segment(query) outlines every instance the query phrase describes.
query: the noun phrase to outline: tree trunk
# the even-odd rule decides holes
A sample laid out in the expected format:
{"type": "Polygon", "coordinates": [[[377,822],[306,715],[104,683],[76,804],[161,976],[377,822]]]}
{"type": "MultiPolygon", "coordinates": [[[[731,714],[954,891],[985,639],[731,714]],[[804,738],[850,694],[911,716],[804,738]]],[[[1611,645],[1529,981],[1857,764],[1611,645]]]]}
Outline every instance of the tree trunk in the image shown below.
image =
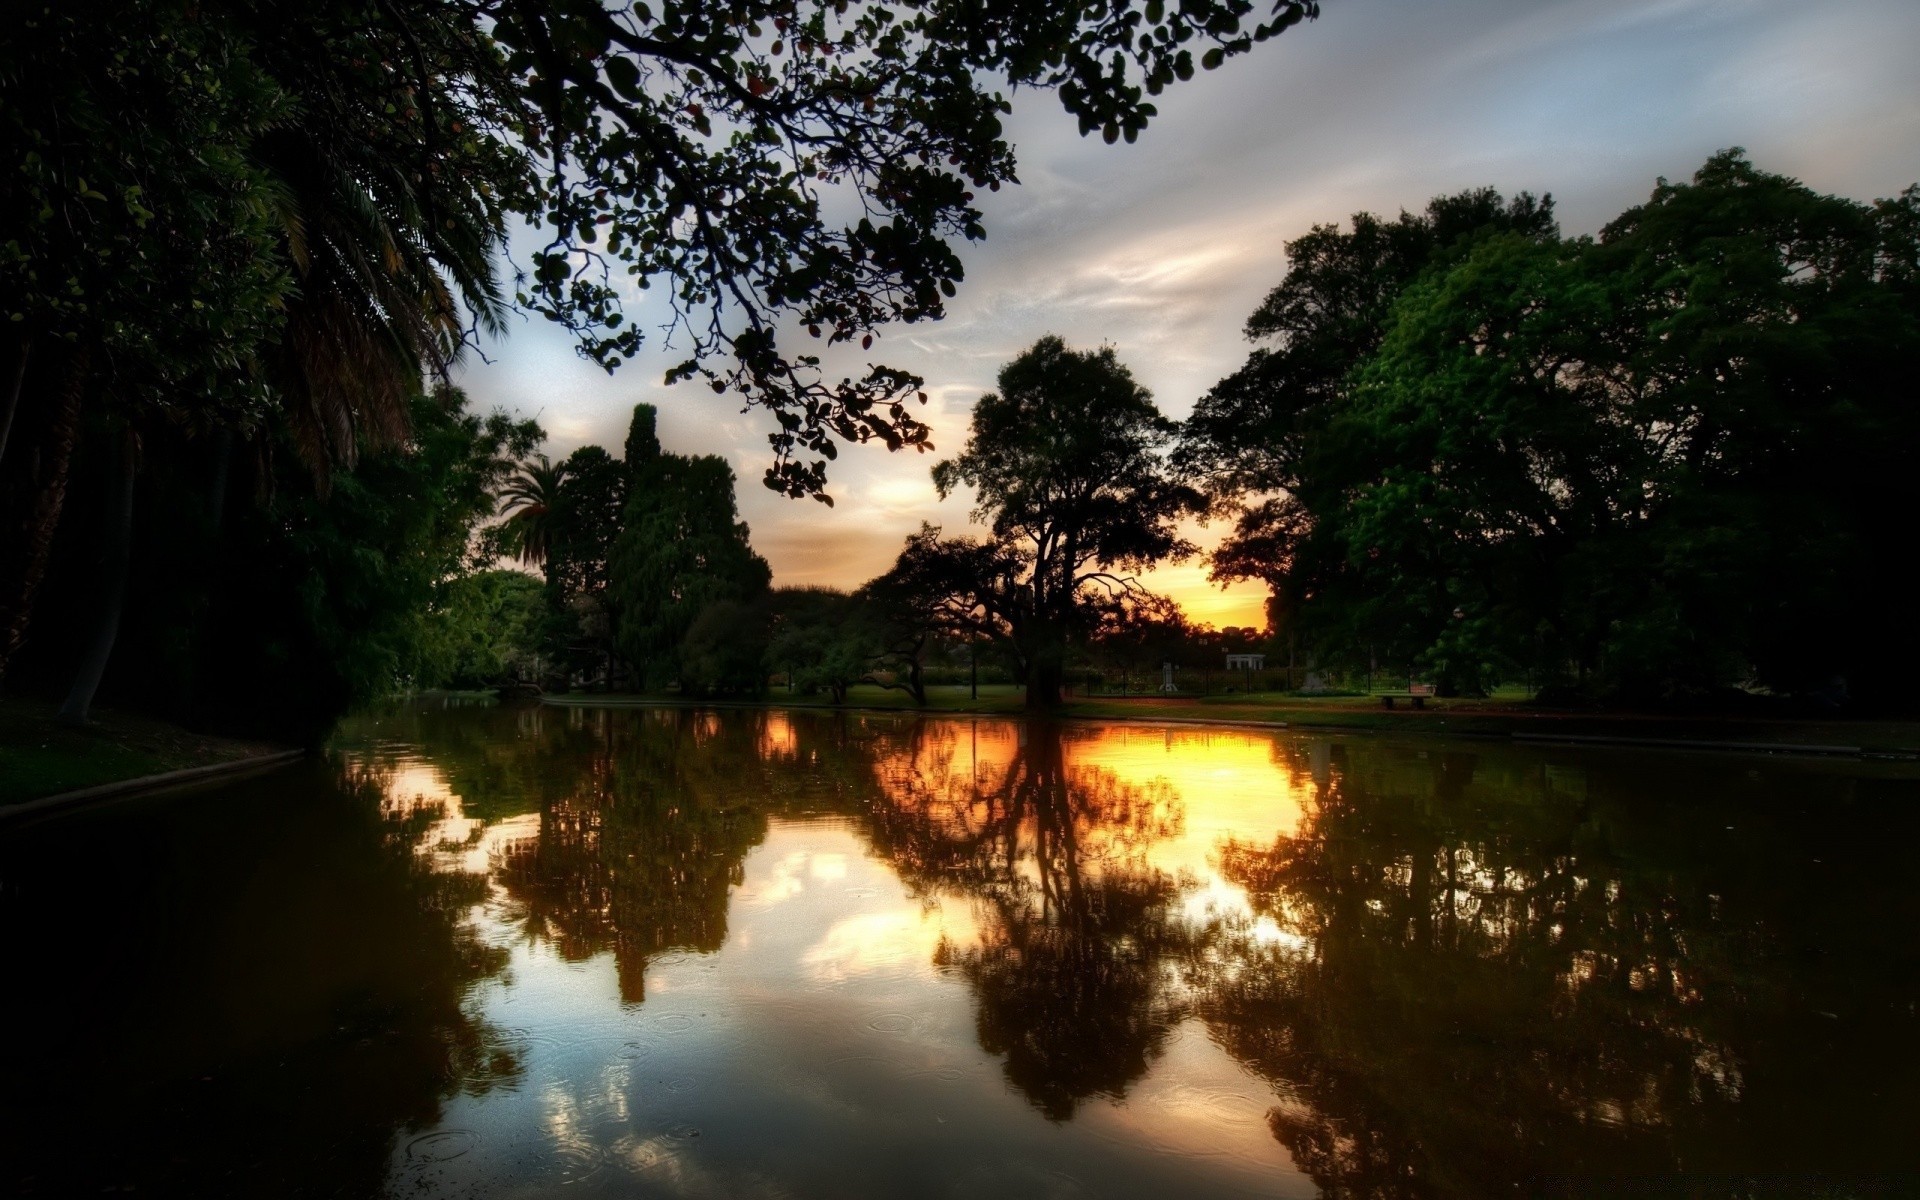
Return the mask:
{"type": "Polygon", "coordinates": [[[35,598],[43,582],[54,536],[62,511],[87,377],[87,366],[84,354],[73,362],[66,386],[62,389],[50,424],[47,445],[46,474],[36,490],[27,515],[18,582],[0,610],[0,680],[4,679],[7,666],[25,639],[35,598]]]}
{"type": "Polygon", "coordinates": [[[138,456],[136,437],[130,432],[124,435],[115,494],[109,514],[112,525],[108,530],[99,615],[85,655],[57,717],[63,724],[86,725],[90,707],[111,655],[123,611],[129,568],[138,456]]]}
{"type": "Polygon", "coordinates": [[[23,335],[19,342],[18,353],[11,379],[8,383],[4,399],[0,399],[0,461],[3,461],[27,371],[32,341],[23,335]]]}
{"type": "Polygon", "coordinates": [[[1058,708],[1061,703],[1061,685],[1064,674],[1060,655],[1043,651],[1033,656],[1028,668],[1025,705],[1030,710],[1048,710],[1058,708]]]}

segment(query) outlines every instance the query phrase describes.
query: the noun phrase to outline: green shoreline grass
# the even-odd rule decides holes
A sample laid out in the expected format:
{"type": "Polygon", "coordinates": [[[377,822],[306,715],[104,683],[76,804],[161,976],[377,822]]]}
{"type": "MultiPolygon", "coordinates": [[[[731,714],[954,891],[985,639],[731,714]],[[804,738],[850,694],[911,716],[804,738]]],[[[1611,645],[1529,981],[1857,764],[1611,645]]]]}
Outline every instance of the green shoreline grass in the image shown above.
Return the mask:
{"type": "Polygon", "coordinates": [[[284,746],[199,734],[154,718],[97,709],[89,726],[77,728],[56,721],[56,704],[10,697],[0,703],[0,807],[105,784],[146,777],[185,768],[229,762],[284,750],[284,746]]]}
{"type": "MultiPolygon", "coordinates": [[[[1276,727],[1475,737],[1632,739],[1637,742],[1728,743],[1849,748],[1869,753],[1920,754],[1920,720],[1844,719],[1626,712],[1582,712],[1539,709],[1513,698],[1429,700],[1423,710],[1383,708],[1376,696],[1311,697],[1255,694],[1172,698],[1072,697],[1055,715],[1071,719],[1106,719],[1263,725],[1276,727]]],[[[918,709],[904,692],[873,687],[852,688],[843,710],[919,712],[931,715],[1023,715],[1023,698],[1017,686],[982,686],[978,701],[970,700],[966,686],[930,688],[928,706],[918,709]]],[[[758,700],[689,700],[672,693],[567,693],[542,697],[548,705],[592,707],[664,706],[833,710],[830,699],[774,693],[758,700]]]]}

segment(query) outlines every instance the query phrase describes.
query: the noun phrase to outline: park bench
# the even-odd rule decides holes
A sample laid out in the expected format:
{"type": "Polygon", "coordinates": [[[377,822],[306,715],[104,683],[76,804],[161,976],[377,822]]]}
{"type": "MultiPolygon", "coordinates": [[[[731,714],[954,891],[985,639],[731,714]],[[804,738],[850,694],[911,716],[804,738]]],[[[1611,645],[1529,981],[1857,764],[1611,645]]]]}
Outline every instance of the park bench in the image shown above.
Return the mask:
{"type": "Polygon", "coordinates": [[[1411,707],[1418,709],[1423,708],[1425,700],[1435,694],[1434,685],[1425,683],[1410,683],[1404,691],[1397,691],[1377,693],[1384,707],[1390,709],[1394,708],[1396,700],[1403,698],[1408,699],[1411,707]]]}

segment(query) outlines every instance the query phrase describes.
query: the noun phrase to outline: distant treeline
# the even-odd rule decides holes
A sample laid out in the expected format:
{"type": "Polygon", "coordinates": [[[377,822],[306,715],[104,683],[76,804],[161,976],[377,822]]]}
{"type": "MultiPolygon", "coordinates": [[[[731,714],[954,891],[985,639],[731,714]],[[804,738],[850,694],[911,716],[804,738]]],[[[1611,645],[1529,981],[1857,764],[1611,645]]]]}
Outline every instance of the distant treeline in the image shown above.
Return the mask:
{"type": "MultiPolygon", "coordinates": [[[[1436,198],[1422,212],[1316,228],[1287,245],[1288,273],[1247,322],[1253,353],[1180,423],[1166,418],[1110,347],[1084,352],[1045,336],[1010,362],[974,408],[965,445],[932,471],[941,495],[972,494],[977,535],[922,527],[883,574],[847,590],[775,588],[736,511],[734,474],[721,459],[663,451],[651,406],[639,405],[619,455],[591,445],[552,463],[534,424],[469,414],[457,389],[413,390],[398,439],[351,425],[329,454],[304,440],[327,432],[284,420],[247,436],[104,420],[80,439],[32,630],[9,665],[8,686],[74,696],[91,674],[113,698],[205,726],[314,735],[351,705],[394,688],[507,683],[753,694],[777,683],[841,697],[859,681],[909,691],[973,675],[1022,681],[1031,706],[1054,705],[1073,678],[1108,672],[1151,682],[1161,662],[1217,670],[1223,650],[1265,650],[1273,667],[1430,680],[1451,695],[1522,681],[1549,698],[1633,704],[1722,703],[1745,697],[1860,711],[1903,704],[1920,669],[1920,645],[1905,584],[1907,490],[1920,456],[1912,367],[1920,358],[1920,190],[1867,206],[1756,169],[1737,151],[1715,155],[1689,183],[1666,183],[1591,239],[1561,236],[1550,199],[1483,190],[1436,198]],[[1266,630],[1203,630],[1138,580],[1152,566],[1197,555],[1191,531],[1202,518],[1229,525],[1209,564],[1216,580],[1260,580],[1272,590],[1266,630]]],[[[8,480],[8,518],[32,531],[39,493],[8,480]]]]}
{"type": "MultiPolygon", "coordinates": [[[[1137,583],[1138,571],[1193,555],[1187,520],[1210,515],[1232,523],[1210,562],[1215,579],[1264,581],[1272,592],[1262,646],[1281,663],[1331,674],[1427,678],[1445,694],[1483,694],[1502,682],[1521,682],[1550,697],[1636,704],[1711,703],[1764,694],[1832,708],[1898,704],[1920,676],[1920,638],[1906,586],[1908,485],[1920,463],[1920,418],[1911,371],[1920,358],[1920,190],[1872,206],[1820,194],[1725,151],[1686,184],[1667,183],[1590,239],[1561,236],[1550,199],[1479,190],[1433,199],[1422,213],[1318,227],[1287,246],[1289,271],[1246,324],[1257,349],[1179,425],[1164,418],[1110,348],[1080,353],[1047,336],[1002,369],[998,390],[977,402],[963,452],[933,469],[942,495],[970,487],[986,537],[950,538],[930,526],[909,538],[893,569],[850,593],[765,590],[763,567],[739,544],[729,586],[703,583],[700,525],[652,525],[612,558],[608,644],[659,684],[751,690],[774,671],[840,695],[861,678],[921,690],[927,668],[990,646],[1044,707],[1074,668],[1141,673],[1163,663],[1218,668],[1219,641],[1137,583]]],[[[735,528],[716,482],[708,487],[712,530],[735,528]]]]}

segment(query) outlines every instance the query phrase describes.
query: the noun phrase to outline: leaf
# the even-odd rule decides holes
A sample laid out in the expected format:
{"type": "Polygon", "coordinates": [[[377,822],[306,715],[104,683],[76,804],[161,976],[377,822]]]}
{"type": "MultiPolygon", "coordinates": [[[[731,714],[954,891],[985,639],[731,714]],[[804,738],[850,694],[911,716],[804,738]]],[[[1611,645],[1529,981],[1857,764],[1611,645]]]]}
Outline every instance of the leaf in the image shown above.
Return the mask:
{"type": "Polygon", "coordinates": [[[616,56],[608,59],[604,65],[604,70],[610,83],[626,99],[637,102],[642,101],[646,98],[640,82],[640,74],[637,64],[623,56],[616,56]]]}

